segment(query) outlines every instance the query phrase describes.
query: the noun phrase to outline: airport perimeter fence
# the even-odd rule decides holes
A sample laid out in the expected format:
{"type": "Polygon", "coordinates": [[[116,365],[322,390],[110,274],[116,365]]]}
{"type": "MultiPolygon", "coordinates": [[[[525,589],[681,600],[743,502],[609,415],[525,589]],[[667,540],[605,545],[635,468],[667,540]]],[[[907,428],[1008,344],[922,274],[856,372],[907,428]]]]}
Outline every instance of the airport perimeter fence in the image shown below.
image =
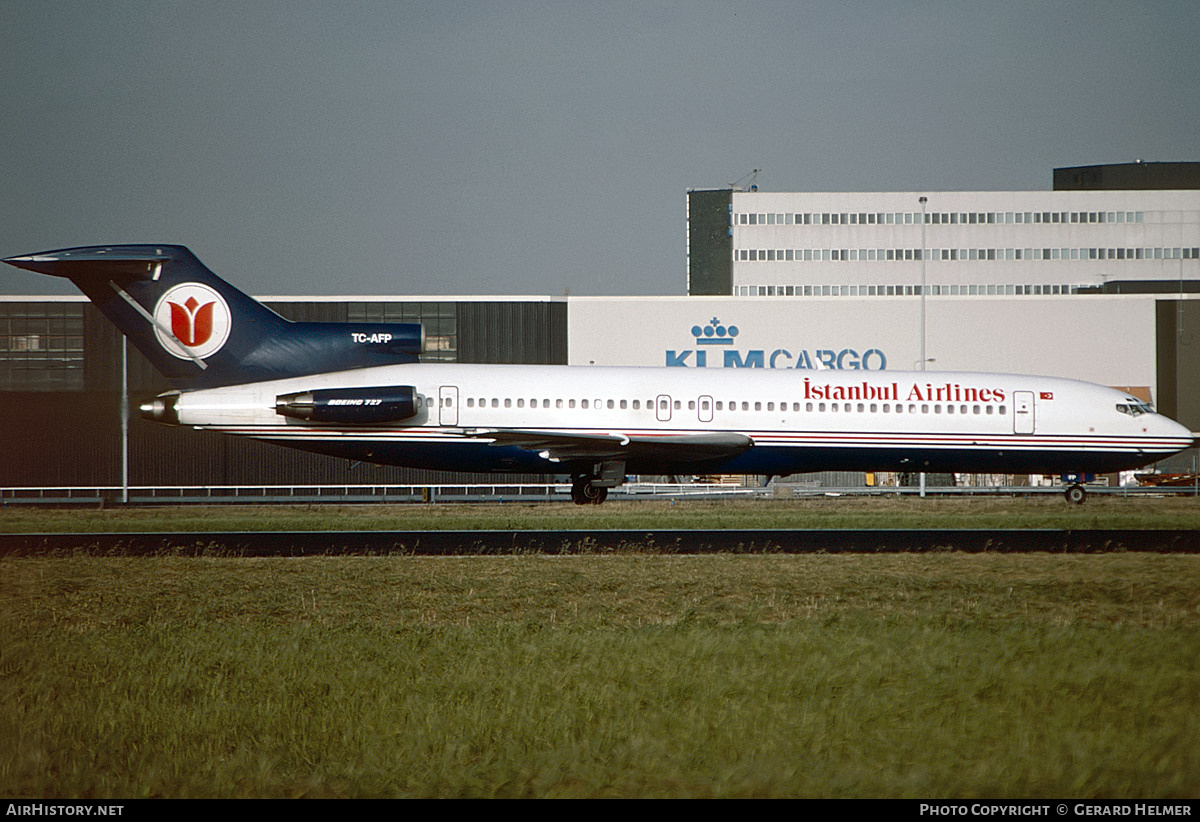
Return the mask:
{"type": "MultiPolygon", "coordinates": [[[[530,484],[212,486],[0,487],[0,507],[21,506],[99,507],[192,504],[216,505],[327,504],[393,504],[551,502],[570,502],[570,485],[565,483],[530,484]]],[[[913,496],[922,492],[915,486],[885,486],[831,487],[805,483],[772,483],[755,487],[718,484],[633,482],[610,490],[609,500],[728,499],[791,499],[850,496],[913,496]]],[[[1013,496],[1061,494],[1065,488],[1060,485],[1034,486],[943,486],[927,486],[925,496],[1013,496]]],[[[1110,496],[1173,495],[1200,496],[1200,480],[1185,486],[1086,486],[1088,493],[1110,496]]]]}

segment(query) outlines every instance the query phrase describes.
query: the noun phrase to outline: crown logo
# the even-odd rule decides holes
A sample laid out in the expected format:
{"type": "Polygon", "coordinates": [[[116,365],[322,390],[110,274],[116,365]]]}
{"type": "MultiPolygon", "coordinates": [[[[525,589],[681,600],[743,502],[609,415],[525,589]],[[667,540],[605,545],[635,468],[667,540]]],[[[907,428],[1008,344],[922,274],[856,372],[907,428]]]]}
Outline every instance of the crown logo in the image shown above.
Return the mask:
{"type": "Polygon", "coordinates": [[[714,316],[707,326],[702,327],[698,325],[693,326],[691,331],[696,340],[696,345],[732,345],[735,337],[739,334],[739,329],[735,326],[722,326],[718,318],[714,316]]]}

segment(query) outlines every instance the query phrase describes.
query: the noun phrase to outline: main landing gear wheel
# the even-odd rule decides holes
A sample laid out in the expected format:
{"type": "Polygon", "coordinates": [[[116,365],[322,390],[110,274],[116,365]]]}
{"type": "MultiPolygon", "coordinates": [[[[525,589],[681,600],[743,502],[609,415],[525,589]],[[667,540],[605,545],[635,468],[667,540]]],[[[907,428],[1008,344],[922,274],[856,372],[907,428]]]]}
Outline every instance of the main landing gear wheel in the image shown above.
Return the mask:
{"type": "Polygon", "coordinates": [[[1064,495],[1067,502],[1076,505],[1081,504],[1085,501],[1087,494],[1083,486],[1075,484],[1070,486],[1065,490],[1064,495]]]}
{"type": "Polygon", "coordinates": [[[602,504],[607,497],[607,487],[597,487],[589,478],[580,478],[574,480],[572,484],[571,496],[576,505],[595,504],[602,504]]]}

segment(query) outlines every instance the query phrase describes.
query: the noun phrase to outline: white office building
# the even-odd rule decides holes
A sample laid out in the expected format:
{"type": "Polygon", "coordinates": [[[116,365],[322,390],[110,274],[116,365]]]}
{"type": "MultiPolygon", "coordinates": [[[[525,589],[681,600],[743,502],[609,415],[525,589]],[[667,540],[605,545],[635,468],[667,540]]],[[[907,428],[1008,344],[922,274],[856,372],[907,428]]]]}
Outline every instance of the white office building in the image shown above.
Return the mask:
{"type": "Polygon", "coordinates": [[[730,189],[688,192],[688,294],[796,298],[821,296],[884,297],[922,294],[938,296],[1016,296],[1138,291],[1164,293],[1194,290],[1200,279],[1200,184],[1193,179],[1200,164],[1187,163],[1139,164],[1056,170],[1054,190],[970,192],[771,192],[730,189]],[[1074,179],[1080,185],[1155,184],[1160,188],[1064,188],[1074,179]]]}

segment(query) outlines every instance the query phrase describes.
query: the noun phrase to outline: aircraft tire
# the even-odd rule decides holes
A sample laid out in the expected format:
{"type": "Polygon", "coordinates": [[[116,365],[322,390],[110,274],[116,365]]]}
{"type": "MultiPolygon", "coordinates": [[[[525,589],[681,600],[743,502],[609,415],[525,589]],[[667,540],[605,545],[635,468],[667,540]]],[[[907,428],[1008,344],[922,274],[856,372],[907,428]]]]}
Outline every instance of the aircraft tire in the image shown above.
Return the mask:
{"type": "Polygon", "coordinates": [[[589,478],[581,478],[573,481],[571,492],[572,499],[577,505],[594,504],[600,504],[604,502],[607,496],[607,488],[595,486],[589,478]]]}
{"type": "Polygon", "coordinates": [[[1087,495],[1086,491],[1083,486],[1075,484],[1068,487],[1063,494],[1068,503],[1078,505],[1083,504],[1086,499],[1087,495]]]}

